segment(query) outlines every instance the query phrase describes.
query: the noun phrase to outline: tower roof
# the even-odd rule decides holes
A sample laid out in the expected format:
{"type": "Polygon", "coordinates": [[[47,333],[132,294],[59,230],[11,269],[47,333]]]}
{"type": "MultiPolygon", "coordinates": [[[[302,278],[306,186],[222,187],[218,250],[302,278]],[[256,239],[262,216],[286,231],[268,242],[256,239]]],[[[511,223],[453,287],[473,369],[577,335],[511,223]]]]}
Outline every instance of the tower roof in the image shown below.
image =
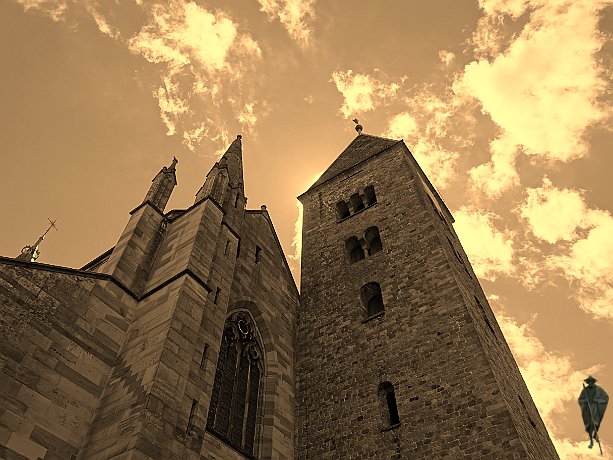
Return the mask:
{"type": "Polygon", "coordinates": [[[346,170],[391,147],[402,141],[400,140],[395,140],[367,134],[359,134],[341,153],[319,178],[306,192],[310,191],[346,170]]]}
{"type": "Polygon", "coordinates": [[[242,136],[238,135],[236,139],[231,143],[227,150],[219,161],[217,166],[221,167],[225,166],[227,168],[230,184],[235,187],[239,184],[243,184],[243,175],[242,152],[242,136]]]}

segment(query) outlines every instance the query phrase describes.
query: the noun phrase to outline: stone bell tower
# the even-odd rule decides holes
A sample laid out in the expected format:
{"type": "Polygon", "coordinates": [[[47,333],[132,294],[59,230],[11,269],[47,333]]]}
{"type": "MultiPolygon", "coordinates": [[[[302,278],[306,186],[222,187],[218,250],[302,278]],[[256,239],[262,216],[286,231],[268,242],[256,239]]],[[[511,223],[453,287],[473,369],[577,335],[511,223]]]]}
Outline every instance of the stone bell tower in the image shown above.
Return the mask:
{"type": "Polygon", "coordinates": [[[302,246],[301,303],[297,339],[297,405],[296,458],[409,458],[462,457],[555,459],[559,458],[452,225],[454,218],[403,142],[364,134],[359,134],[306,193],[299,197],[304,207],[302,246]]]}

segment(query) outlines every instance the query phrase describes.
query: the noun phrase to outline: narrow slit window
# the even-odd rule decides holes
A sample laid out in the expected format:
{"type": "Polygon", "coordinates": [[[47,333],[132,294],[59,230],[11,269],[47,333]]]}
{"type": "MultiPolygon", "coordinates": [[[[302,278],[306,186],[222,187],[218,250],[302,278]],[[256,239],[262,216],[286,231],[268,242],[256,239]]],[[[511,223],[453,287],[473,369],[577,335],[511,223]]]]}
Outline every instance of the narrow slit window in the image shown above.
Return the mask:
{"type": "Polygon", "coordinates": [[[217,287],[216,290],[213,302],[215,304],[217,304],[221,292],[221,288],[217,287]]]}
{"type": "Polygon", "coordinates": [[[207,360],[208,356],[209,347],[208,344],[205,344],[204,346],[200,364],[200,370],[203,371],[206,369],[207,360]]]}
{"type": "Polygon", "coordinates": [[[377,199],[374,188],[373,186],[367,186],[364,190],[364,194],[366,198],[367,206],[371,206],[377,202],[377,199]]]}
{"type": "Polygon", "coordinates": [[[193,400],[189,415],[186,433],[189,434],[194,430],[194,419],[196,414],[198,402],[195,400],[193,400]]]}
{"type": "Polygon", "coordinates": [[[361,287],[360,294],[361,300],[363,305],[366,310],[368,317],[375,315],[384,311],[384,305],[380,287],[378,283],[374,282],[370,282],[361,287]]]}
{"type": "Polygon", "coordinates": [[[256,245],[255,254],[255,262],[256,264],[259,263],[260,259],[260,255],[261,249],[260,247],[256,245]]]}
{"type": "Polygon", "coordinates": [[[382,250],[382,244],[379,233],[379,229],[375,226],[368,228],[365,232],[365,239],[367,244],[368,250],[368,254],[371,255],[378,252],[382,250]]]}
{"type": "Polygon", "coordinates": [[[378,390],[378,394],[380,402],[382,418],[383,428],[390,428],[398,425],[400,421],[394,387],[392,383],[388,381],[379,384],[378,390]]]}
{"type": "Polygon", "coordinates": [[[495,332],[487,316],[485,309],[477,297],[475,296],[474,298],[482,316],[482,317],[487,325],[491,332],[495,335],[495,332]]]}
{"type": "Polygon", "coordinates": [[[364,209],[365,209],[364,203],[361,196],[359,194],[355,193],[355,194],[351,195],[350,200],[353,210],[354,213],[358,212],[364,209]]]}
{"type": "Polygon", "coordinates": [[[336,205],[337,216],[338,220],[342,220],[350,216],[350,212],[346,202],[344,201],[339,201],[336,205]]]}
{"type": "Polygon", "coordinates": [[[518,396],[520,402],[523,407],[524,411],[525,411],[529,421],[530,425],[534,428],[537,426],[533,419],[530,416],[528,412],[528,410],[521,396],[518,396]]]}
{"type": "Polygon", "coordinates": [[[360,241],[357,237],[353,236],[346,240],[345,245],[346,253],[348,261],[351,264],[359,261],[365,259],[364,250],[360,241]]]}
{"type": "Polygon", "coordinates": [[[224,253],[226,255],[228,254],[229,246],[230,246],[230,242],[228,239],[226,242],[224,253]]]}
{"type": "Polygon", "coordinates": [[[238,191],[237,192],[235,198],[234,205],[235,209],[238,205],[238,203],[240,195],[238,191]]]}
{"type": "Polygon", "coordinates": [[[237,245],[237,250],[236,257],[239,258],[240,256],[241,242],[239,239],[237,245]]]}

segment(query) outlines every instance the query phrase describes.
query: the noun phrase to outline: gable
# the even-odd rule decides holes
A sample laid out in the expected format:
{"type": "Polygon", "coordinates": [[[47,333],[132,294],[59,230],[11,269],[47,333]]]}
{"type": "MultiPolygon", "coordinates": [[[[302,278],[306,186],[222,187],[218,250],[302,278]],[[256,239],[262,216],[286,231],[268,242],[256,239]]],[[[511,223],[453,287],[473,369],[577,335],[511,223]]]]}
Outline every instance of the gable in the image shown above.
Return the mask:
{"type": "Polygon", "coordinates": [[[311,187],[307,191],[313,190],[315,188],[346,170],[351,168],[373,156],[378,154],[385,150],[402,141],[390,139],[364,134],[360,134],[349,144],[311,187]]]}

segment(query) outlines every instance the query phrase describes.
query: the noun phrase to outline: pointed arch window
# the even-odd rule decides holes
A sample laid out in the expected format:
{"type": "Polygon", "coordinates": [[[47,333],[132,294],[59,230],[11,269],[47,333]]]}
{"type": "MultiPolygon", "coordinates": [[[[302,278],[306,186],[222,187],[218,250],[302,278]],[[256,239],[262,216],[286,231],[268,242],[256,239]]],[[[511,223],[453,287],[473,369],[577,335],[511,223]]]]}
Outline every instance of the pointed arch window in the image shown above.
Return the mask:
{"type": "Polygon", "coordinates": [[[249,315],[242,311],[233,315],[226,321],[220,351],[214,382],[207,422],[207,429],[215,434],[233,447],[249,456],[253,455],[255,442],[256,422],[261,396],[261,381],[263,374],[263,355],[255,333],[255,327],[249,315]]]}

